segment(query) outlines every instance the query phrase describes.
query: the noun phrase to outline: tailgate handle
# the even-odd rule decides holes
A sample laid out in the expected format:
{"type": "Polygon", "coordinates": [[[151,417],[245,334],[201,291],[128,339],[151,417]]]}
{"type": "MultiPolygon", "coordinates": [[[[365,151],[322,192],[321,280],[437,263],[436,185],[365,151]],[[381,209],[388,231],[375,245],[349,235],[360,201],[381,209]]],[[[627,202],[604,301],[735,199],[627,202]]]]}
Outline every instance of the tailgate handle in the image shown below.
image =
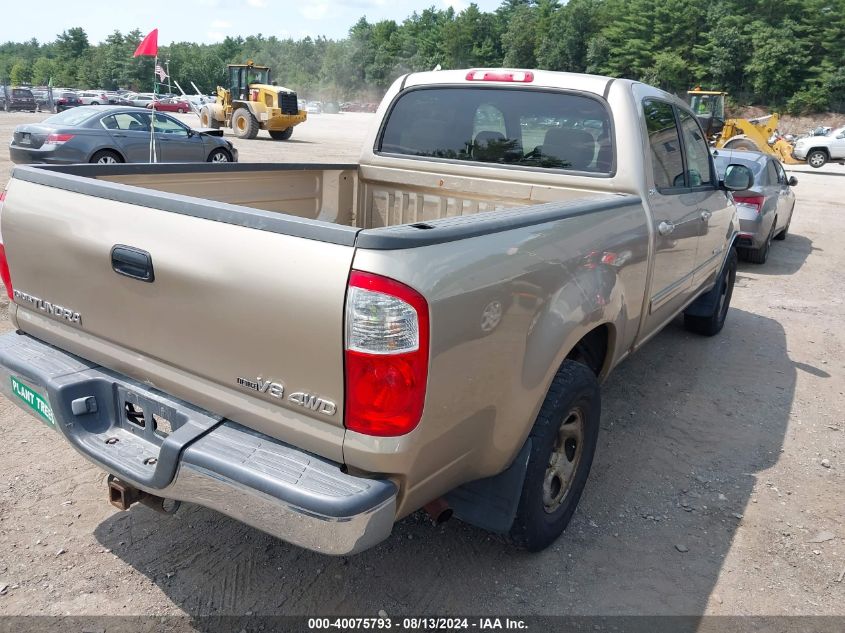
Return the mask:
{"type": "Polygon", "coordinates": [[[115,272],[122,275],[150,283],[154,282],[154,271],[150,253],[143,250],[128,246],[122,245],[115,245],[111,251],[111,257],[112,267],[115,272]]]}

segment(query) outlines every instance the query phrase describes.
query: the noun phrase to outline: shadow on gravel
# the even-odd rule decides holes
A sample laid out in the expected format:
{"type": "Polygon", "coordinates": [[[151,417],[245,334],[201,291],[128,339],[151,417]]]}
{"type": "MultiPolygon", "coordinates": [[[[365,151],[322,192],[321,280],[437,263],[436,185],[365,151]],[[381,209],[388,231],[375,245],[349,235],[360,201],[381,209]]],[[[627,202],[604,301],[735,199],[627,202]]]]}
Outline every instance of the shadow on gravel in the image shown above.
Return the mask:
{"type": "MultiPolygon", "coordinates": [[[[597,460],[579,509],[567,532],[547,551],[533,555],[511,549],[502,539],[456,521],[434,528],[419,513],[400,522],[387,542],[351,558],[329,558],[288,545],[209,510],[189,505],[173,517],[161,516],[142,506],[112,517],[98,526],[95,537],[117,556],[150,578],[175,606],[194,616],[259,614],[376,616],[381,608],[390,615],[671,614],[699,615],[703,612],[751,499],[756,477],[778,461],[795,389],[796,367],[787,355],[783,328],[773,320],[733,308],[722,335],[709,339],[686,333],[678,319],[616,371],[604,387],[602,425],[597,460]]],[[[777,494],[764,486],[760,494],[777,494]]]]}
{"type": "Polygon", "coordinates": [[[747,272],[764,275],[792,275],[799,271],[812,251],[822,251],[823,249],[813,247],[811,239],[799,234],[789,233],[783,241],[773,240],[767,263],[760,265],[747,262],[740,259],[739,273],[747,272]]]}

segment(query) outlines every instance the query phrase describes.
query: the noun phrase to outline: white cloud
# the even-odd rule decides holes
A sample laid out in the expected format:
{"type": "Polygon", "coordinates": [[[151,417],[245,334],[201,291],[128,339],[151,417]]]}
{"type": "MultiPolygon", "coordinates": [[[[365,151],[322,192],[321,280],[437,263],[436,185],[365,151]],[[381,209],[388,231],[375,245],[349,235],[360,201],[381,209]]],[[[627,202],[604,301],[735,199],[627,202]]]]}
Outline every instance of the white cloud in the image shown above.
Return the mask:
{"type": "Polygon", "coordinates": [[[215,31],[208,31],[207,34],[207,39],[212,42],[218,42],[224,40],[226,36],[224,33],[215,31]]]}
{"type": "Polygon", "coordinates": [[[305,19],[312,20],[319,20],[323,19],[328,15],[330,8],[327,3],[317,3],[315,4],[305,5],[300,8],[300,13],[305,19]]]}
{"type": "Polygon", "coordinates": [[[269,5],[267,0],[246,0],[249,6],[255,8],[265,8],[269,5]]]}
{"type": "Polygon", "coordinates": [[[210,27],[213,29],[228,29],[231,27],[231,23],[225,20],[221,19],[216,19],[211,23],[210,27]]]}

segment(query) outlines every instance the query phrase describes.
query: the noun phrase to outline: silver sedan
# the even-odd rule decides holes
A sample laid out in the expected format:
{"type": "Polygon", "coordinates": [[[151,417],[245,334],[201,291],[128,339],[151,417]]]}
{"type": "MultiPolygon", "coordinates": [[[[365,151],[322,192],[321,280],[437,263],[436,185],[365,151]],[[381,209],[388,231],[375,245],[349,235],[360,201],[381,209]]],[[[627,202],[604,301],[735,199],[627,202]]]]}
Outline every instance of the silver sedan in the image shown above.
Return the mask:
{"type": "Polygon", "coordinates": [[[20,125],[16,129],[9,149],[11,160],[16,163],[46,163],[53,164],[130,162],[145,163],[150,161],[150,142],[154,142],[158,162],[237,162],[238,154],[232,143],[222,137],[222,130],[195,130],[166,114],[151,112],[132,107],[116,106],[82,106],[51,116],[41,123],[20,125]]]}
{"type": "Polygon", "coordinates": [[[754,177],[754,184],[749,190],[733,193],[740,221],[740,233],[737,245],[740,254],[748,261],[759,264],[765,263],[770,251],[772,240],[782,240],[786,238],[792,217],[795,204],[795,196],[791,189],[798,183],[796,176],[787,177],[782,165],[777,159],[759,152],[721,149],[713,152],[715,163],[720,179],[724,178],[725,170],[730,163],[745,165],[750,169],[754,177]]]}

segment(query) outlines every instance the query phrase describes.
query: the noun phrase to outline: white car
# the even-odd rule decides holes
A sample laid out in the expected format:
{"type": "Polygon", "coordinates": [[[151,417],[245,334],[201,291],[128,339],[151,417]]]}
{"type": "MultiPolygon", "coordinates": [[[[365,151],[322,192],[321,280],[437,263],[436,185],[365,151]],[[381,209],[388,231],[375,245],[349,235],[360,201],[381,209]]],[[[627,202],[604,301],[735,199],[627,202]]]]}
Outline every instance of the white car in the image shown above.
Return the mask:
{"type": "Polygon", "coordinates": [[[82,105],[108,105],[110,102],[108,95],[104,92],[98,91],[82,91],[77,93],[82,105]]]}
{"type": "Polygon", "coordinates": [[[845,161],[845,126],[835,129],[825,136],[812,136],[799,139],[795,144],[793,154],[798,160],[806,160],[809,165],[815,168],[820,168],[829,161],[845,161]]]}

